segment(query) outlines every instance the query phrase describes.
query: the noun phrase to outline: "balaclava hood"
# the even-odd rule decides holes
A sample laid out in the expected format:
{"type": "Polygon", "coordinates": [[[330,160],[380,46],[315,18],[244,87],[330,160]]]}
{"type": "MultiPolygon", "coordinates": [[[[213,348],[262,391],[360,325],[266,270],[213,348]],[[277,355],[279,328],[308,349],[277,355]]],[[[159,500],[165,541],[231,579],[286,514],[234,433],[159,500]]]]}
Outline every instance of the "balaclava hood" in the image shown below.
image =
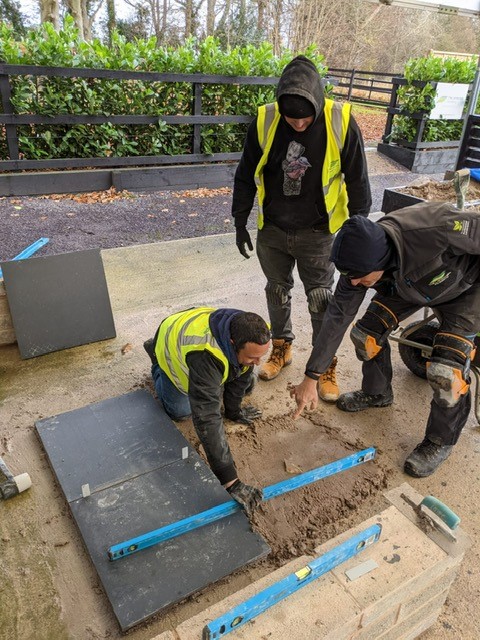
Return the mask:
{"type": "Polygon", "coordinates": [[[338,232],[333,244],[330,259],[335,265],[339,271],[358,277],[368,274],[374,271],[383,271],[395,264],[395,249],[382,226],[363,216],[355,215],[347,220],[338,232]]]}
{"type": "MultiPolygon", "coordinates": [[[[296,96],[303,99],[295,105],[296,111],[292,111],[298,113],[298,108],[302,114],[305,109],[309,110],[308,116],[314,114],[317,119],[323,111],[324,105],[324,92],[321,78],[314,63],[304,56],[300,55],[293,59],[284,69],[278,83],[276,94],[277,100],[279,104],[280,113],[289,117],[296,117],[286,112],[282,112],[282,107],[288,110],[288,103],[292,106],[291,98],[296,96]],[[311,104],[315,111],[311,111],[311,104]]],[[[306,114],[299,117],[308,117],[306,114]]]]}

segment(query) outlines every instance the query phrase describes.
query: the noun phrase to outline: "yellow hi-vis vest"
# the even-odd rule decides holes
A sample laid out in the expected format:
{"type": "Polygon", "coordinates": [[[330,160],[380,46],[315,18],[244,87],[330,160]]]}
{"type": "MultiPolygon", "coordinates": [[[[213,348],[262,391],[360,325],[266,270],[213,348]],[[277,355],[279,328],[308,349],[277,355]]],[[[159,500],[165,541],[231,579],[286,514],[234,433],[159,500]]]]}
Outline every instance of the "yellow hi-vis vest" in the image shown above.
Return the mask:
{"type": "MultiPolygon", "coordinates": [[[[341,171],[341,154],[344,144],[350,119],[351,105],[347,103],[341,104],[326,98],[324,110],[326,123],[327,141],[326,149],[322,171],[322,181],[325,204],[329,220],[329,231],[334,234],[342,225],[348,217],[348,197],[343,175],[341,171]]],[[[258,229],[262,228],[264,223],[263,204],[265,197],[265,188],[263,174],[263,169],[268,159],[269,154],[281,116],[278,107],[278,103],[272,103],[259,107],[257,118],[257,130],[258,140],[263,153],[255,172],[255,181],[257,188],[258,210],[258,229]]]]}
{"type": "Polygon", "coordinates": [[[210,314],[217,309],[205,307],[186,310],[172,315],[163,320],[159,328],[155,349],[155,353],[160,367],[179,391],[188,394],[189,382],[189,372],[186,360],[188,353],[195,351],[201,351],[206,350],[213,354],[224,366],[222,384],[226,382],[229,372],[229,362],[210,330],[209,323],[210,314]]]}

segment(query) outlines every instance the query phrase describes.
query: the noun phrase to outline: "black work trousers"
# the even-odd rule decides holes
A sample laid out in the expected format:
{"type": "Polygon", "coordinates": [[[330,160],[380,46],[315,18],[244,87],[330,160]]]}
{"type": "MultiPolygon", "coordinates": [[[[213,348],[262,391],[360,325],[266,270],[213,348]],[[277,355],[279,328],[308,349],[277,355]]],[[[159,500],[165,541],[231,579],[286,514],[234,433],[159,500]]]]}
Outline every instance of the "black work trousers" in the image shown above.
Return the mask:
{"type": "MultiPolygon", "coordinates": [[[[439,315],[440,323],[439,331],[450,333],[473,341],[475,335],[480,329],[480,284],[476,284],[453,300],[430,307],[439,315]]],[[[372,332],[377,336],[381,336],[380,341],[384,345],[376,357],[363,363],[362,368],[363,377],[362,390],[366,393],[375,395],[387,392],[391,388],[392,375],[391,352],[388,337],[389,333],[379,319],[371,313],[367,313],[357,323],[368,332],[372,332]]],[[[471,407],[471,390],[467,394],[463,395],[455,406],[450,408],[441,407],[432,399],[425,435],[438,445],[455,445],[468,418],[471,407]]],[[[397,295],[384,295],[379,292],[372,298],[390,309],[400,322],[422,308],[404,300],[397,295]]]]}
{"type": "Polygon", "coordinates": [[[257,253],[260,265],[267,280],[266,293],[268,311],[274,339],[284,339],[291,342],[294,338],[291,316],[291,290],[294,285],[293,271],[296,264],[307,298],[312,327],[312,344],[314,344],[318,335],[334,281],[334,265],[329,261],[334,236],[329,232],[328,227],[284,231],[267,221],[257,236],[257,253]]]}

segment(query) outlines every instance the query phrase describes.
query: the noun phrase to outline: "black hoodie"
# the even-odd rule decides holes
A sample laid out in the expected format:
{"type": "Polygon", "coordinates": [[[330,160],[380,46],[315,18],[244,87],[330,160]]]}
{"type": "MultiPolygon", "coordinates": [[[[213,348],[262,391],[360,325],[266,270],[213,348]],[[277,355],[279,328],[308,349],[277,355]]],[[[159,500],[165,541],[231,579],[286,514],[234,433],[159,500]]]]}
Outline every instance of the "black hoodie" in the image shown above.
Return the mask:
{"type": "MultiPolygon", "coordinates": [[[[328,220],[324,202],[321,176],[326,146],[326,129],[324,113],[324,99],[322,81],[314,64],[303,56],[298,56],[285,67],[277,88],[277,99],[284,94],[299,95],[309,100],[314,105],[316,116],[314,121],[305,132],[297,133],[282,117],[278,125],[268,159],[263,171],[266,193],[264,204],[264,218],[284,230],[308,228],[314,225],[327,224],[328,220]]],[[[341,166],[345,179],[349,200],[349,215],[368,215],[372,203],[362,136],[352,116],[341,156],[341,166]]],[[[246,226],[256,193],[254,173],[262,154],[257,135],[257,119],[249,127],[243,153],[235,175],[232,211],[236,227],[246,226]]]]}

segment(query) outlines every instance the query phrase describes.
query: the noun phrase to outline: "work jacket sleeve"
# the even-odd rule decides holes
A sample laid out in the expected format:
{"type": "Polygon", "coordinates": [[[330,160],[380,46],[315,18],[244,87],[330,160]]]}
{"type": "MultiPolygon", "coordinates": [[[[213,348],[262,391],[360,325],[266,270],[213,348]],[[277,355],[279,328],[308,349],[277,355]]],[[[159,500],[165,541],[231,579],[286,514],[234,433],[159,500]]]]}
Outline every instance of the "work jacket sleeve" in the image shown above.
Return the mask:
{"type": "Polygon", "coordinates": [[[480,214],[477,212],[461,211],[453,213],[446,227],[447,243],[455,255],[469,254],[470,255],[480,255],[480,214]]]}
{"type": "Polygon", "coordinates": [[[245,227],[253,205],[256,193],[256,187],[254,177],[256,168],[262,155],[262,151],[258,141],[257,128],[257,121],[256,117],[249,126],[241,159],[235,173],[233,194],[232,201],[232,214],[234,218],[235,227],[245,227]]]}
{"type": "Polygon", "coordinates": [[[354,319],[368,290],[364,287],[351,285],[350,280],[344,276],[340,276],[334,295],[326,310],[321,328],[306,366],[306,371],[321,374],[327,370],[341,343],[347,329],[354,319]]]}
{"type": "Polygon", "coordinates": [[[225,412],[225,416],[230,419],[233,420],[237,419],[240,413],[241,404],[246,392],[253,385],[253,367],[249,367],[246,371],[239,376],[226,382],[224,392],[223,399],[225,412]]]}
{"type": "Polygon", "coordinates": [[[344,177],[349,201],[348,206],[350,216],[357,215],[367,216],[370,210],[372,203],[371,191],[368,176],[368,170],[362,135],[354,118],[351,116],[344,147],[341,154],[341,167],[344,177]]]}
{"type": "Polygon", "coordinates": [[[226,436],[221,410],[224,388],[222,383],[223,371],[223,364],[207,351],[190,353],[187,357],[187,362],[189,369],[189,397],[192,413],[192,418],[195,429],[205,451],[208,461],[213,472],[222,484],[229,482],[238,476],[226,436]]]}

